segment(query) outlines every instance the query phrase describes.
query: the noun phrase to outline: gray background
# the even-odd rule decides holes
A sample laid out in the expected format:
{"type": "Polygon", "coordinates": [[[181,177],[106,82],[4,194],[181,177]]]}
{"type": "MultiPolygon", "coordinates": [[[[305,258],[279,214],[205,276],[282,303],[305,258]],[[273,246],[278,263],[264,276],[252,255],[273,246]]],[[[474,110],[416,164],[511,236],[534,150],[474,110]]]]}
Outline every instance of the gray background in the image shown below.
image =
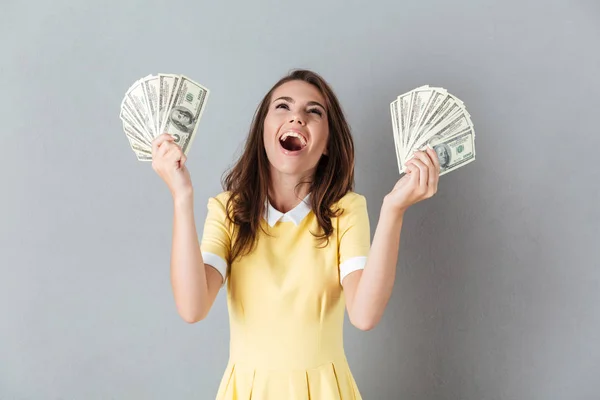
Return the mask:
{"type": "Polygon", "coordinates": [[[20,2],[4,0],[0,17],[1,196],[0,201],[0,399],[213,399],[227,360],[228,324],[224,290],[206,321],[189,326],[177,316],[170,287],[169,264],[172,206],[168,190],[148,164],[137,162],[121,129],[118,116],[121,97],[133,81],[152,72],[186,73],[212,90],[188,163],[195,187],[197,224],[203,226],[207,198],[220,190],[220,176],[239,153],[257,103],[268,88],[292,67],[308,67],[322,74],[337,91],[353,128],[357,147],[357,190],[368,198],[373,231],[383,198],[398,177],[388,105],[397,95],[423,84],[443,86],[466,103],[477,131],[477,162],[443,177],[437,196],[410,209],[404,225],[395,292],[380,326],[365,333],[346,325],[345,347],[364,399],[600,399],[600,181],[598,172],[600,64],[600,4],[592,1],[429,1],[359,2],[355,1],[245,2],[189,1],[20,2]]]}

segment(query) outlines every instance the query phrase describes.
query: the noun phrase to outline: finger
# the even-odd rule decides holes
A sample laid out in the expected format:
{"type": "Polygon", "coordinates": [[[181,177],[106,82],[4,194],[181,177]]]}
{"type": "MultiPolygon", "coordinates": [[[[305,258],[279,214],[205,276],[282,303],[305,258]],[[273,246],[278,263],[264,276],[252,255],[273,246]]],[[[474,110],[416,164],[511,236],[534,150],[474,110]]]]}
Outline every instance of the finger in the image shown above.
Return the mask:
{"type": "Polygon", "coordinates": [[[412,173],[416,167],[413,165],[412,160],[405,162],[405,171],[407,175],[412,173]]]}
{"type": "Polygon", "coordinates": [[[415,158],[412,162],[416,166],[418,167],[419,173],[419,186],[422,190],[426,190],[427,189],[428,179],[428,169],[426,165],[418,158],[415,158]]]}
{"type": "Polygon", "coordinates": [[[416,160],[412,159],[405,164],[407,168],[408,172],[407,175],[409,175],[409,179],[412,183],[413,185],[417,186],[419,185],[420,177],[420,169],[416,164],[415,166],[415,161],[416,160]]]}
{"type": "Polygon", "coordinates": [[[429,168],[428,185],[428,195],[431,196],[437,191],[437,188],[439,177],[440,168],[438,159],[437,154],[433,149],[428,143],[426,151],[423,154],[421,159],[425,158],[428,162],[427,164],[429,168]]]}
{"type": "Polygon", "coordinates": [[[157,159],[163,159],[170,149],[172,149],[172,143],[168,141],[164,141],[164,142],[160,144],[160,146],[157,150],[157,159]]]}
{"type": "Polygon", "coordinates": [[[429,183],[428,185],[430,190],[429,195],[431,196],[437,192],[438,185],[440,173],[440,168],[439,159],[436,152],[432,147],[428,145],[427,153],[432,161],[433,165],[433,169],[430,171],[429,178],[429,183]]]}
{"type": "Polygon", "coordinates": [[[165,159],[170,163],[178,163],[182,159],[183,153],[179,147],[180,146],[172,146],[169,150],[165,155],[165,159]]]}
{"type": "Polygon", "coordinates": [[[420,160],[429,168],[433,168],[433,163],[429,156],[426,152],[422,151],[419,151],[415,152],[415,157],[420,160]]]}
{"type": "Polygon", "coordinates": [[[435,169],[438,173],[438,175],[441,170],[440,161],[440,159],[437,154],[437,153],[432,146],[428,143],[427,146],[427,153],[431,159],[431,163],[432,162],[435,169]]]}
{"type": "Polygon", "coordinates": [[[170,142],[174,141],[174,138],[170,135],[166,133],[165,133],[156,137],[152,142],[152,152],[155,153],[161,145],[165,142],[170,142]]]}
{"type": "Polygon", "coordinates": [[[166,155],[175,149],[179,149],[180,148],[177,144],[172,141],[167,140],[161,144],[158,150],[158,154],[163,157],[166,157],[166,155]]]}
{"type": "Polygon", "coordinates": [[[441,168],[440,165],[439,158],[436,151],[428,143],[427,148],[427,153],[431,159],[436,170],[439,172],[441,168]]]}

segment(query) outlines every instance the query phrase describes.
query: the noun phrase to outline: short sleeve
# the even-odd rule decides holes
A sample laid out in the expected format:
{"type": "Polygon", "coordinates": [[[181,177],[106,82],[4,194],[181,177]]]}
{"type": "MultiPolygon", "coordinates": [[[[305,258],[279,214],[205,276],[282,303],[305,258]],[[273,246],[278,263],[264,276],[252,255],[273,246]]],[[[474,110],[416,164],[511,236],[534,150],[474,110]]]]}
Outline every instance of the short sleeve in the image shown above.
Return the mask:
{"type": "Polygon", "coordinates": [[[226,212],[226,200],[221,196],[209,198],[207,206],[207,213],[204,225],[200,248],[204,262],[216,269],[223,276],[223,284],[225,284],[227,277],[227,261],[230,254],[231,236],[227,221],[226,212]]]}
{"type": "Polygon", "coordinates": [[[339,205],[343,209],[343,213],[339,217],[338,223],[339,235],[339,261],[340,283],[350,273],[360,269],[364,269],[370,249],[370,227],[366,199],[364,196],[350,192],[342,200],[339,205]]]}

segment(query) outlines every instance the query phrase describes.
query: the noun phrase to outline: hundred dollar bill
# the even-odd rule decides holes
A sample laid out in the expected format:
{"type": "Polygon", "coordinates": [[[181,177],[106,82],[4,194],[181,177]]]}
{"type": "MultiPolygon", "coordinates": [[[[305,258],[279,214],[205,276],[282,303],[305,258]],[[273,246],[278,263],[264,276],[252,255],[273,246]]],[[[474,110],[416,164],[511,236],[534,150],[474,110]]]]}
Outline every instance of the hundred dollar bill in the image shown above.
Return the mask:
{"type": "Polygon", "coordinates": [[[120,119],[135,129],[137,133],[141,135],[144,139],[151,143],[152,137],[148,131],[144,128],[143,124],[134,110],[129,101],[124,101],[120,113],[120,119]]]}
{"type": "Polygon", "coordinates": [[[178,85],[180,78],[178,75],[170,74],[159,74],[159,93],[158,110],[159,118],[158,116],[159,127],[158,132],[160,133],[164,132],[165,118],[166,113],[169,108],[169,106],[172,102],[175,93],[175,89],[178,85]]]}
{"type": "Polygon", "coordinates": [[[134,140],[130,140],[130,144],[132,149],[137,153],[139,153],[150,156],[152,155],[152,153],[151,149],[150,149],[145,146],[140,145],[136,142],[134,140]]]}
{"type": "Polygon", "coordinates": [[[436,151],[442,167],[441,175],[445,174],[473,161],[475,157],[475,134],[470,116],[461,100],[452,95],[444,88],[425,85],[412,90],[397,97],[390,105],[397,159],[400,164],[400,172],[406,172],[406,163],[413,158],[416,151],[426,149],[427,145],[431,145],[436,151]]]}
{"type": "Polygon", "coordinates": [[[442,97],[437,107],[430,109],[425,112],[421,121],[421,127],[416,135],[414,135],[414,139],[407,146],[407,148],[414,148],[415,141],[427,136],[427,132],[436,128],[437,125],[445,120],[450,114],[454,114],[460,108],[449,94],[445,93],[442,97]]]}
{"type": "Polygon", "coordinates": [[[437,154],[440,161],[441,170],[440,175],[443,175],[467,164],[475,160],[476,154],[474,142],[475,135],[472,127],[468,127],[464,132],[448,138],[436,140],[435,136],[429,144],[433,147],[437,154]]]}
{"type": "Polygon", "coordinates": [[[120,118],[124,124],[128,124],[130,126],[135,129],[136,133],[140,135],[145,141],[151,142],[151,136],[146,132],[141,123],[133,111],[133,110],[129,104],[125,103],[122,107],[120,113],[120,118]]]}
{"type": "Polygon", "coordinates": [[[398,108],[397,109],[398,102],[398,98],[390,104],[390,109],[392,121],[393,132],[393,136],[394,140],[397,159],[399,169],[403,168],[402,167],[403,161],[403,149],[400,145],[399,119],[398,108]]]}
{"type": "Polygon", "coordinates": [[[157,121],[158,102],[159,80],[158,76],[150,76],[142,81],[142,87],[147,106],[147,110],[149,115],[149,122],[155,134],[157,133],[159,129],[157,121]]]}
{"type": "Polygon", "coordinates": [[[165,123],[162,132],[168,133],[174,137],[175,141],[186,155],[192,143],[197,130],[201,116],[202,116],[209,93],[208,89],[186,77],[181,75],[181,79],[175,89],[172,102],[165,117],[165,123]]]}
{"type": "Polygon", "coordinates": [[[440,176],[441,176],[463,166],[475,160],[476,155],[474,141],[474,132],[472,126],[451,137],[446,137],[434,136],[425,143],[422,149],[428,144],[436,151],[440,164],[440,176]]]}
{"type": "MultiPolygon", "coordinates": [[[[131,148],[139,161],[152,161],[152,152],[151,148],[143,144],[141,144],[134,138],[128,135],[127,136],[128,140],[131,148]]],[[[126,127],[125,132],[127,133],[126,127]]]]}
{"type": "Polygon", "coordinates": [[[416,130],[418,127],[418,123],[421,119],[424,109],[432,95],[433,89],[426,85],[417,88],[412,91],[408,119],[408,123],[405,141],[408,147],[412,141],[412,137],[416,134],[416,130]]]}
{"type": "Polygon", "coordinates": [[[449,95],[446,91],[440,88],[433,93],[423,111],[419,120],[417,124],[418,128],[414,132],[408,145],[408,149],[413,148],[414,143],[418,141],[429,128],[430,126],[425,123],[425,121],[428,121],[433,113],[439,108],[443,100],[449,95]]]}
{"type": "Polygon", "coordinates": [[[123,124],[123,129],[127,137],[132,141],[136,143],[140,146],[145,148],[151,150],[152,146],[139,132],[135,127],[124,121],[123,124]]]}
{"type": "Polygon", "coordinates": [[[124,102],[124,106],[129,101],[133,109],[128,111],[135,113],[142,124],[144,129],[152,138],[156,137],[155,129],[153,129],[151,116],[149,112],[144,93],[142,82],[138,81],[132,88],[131,90],[126,93],[126,102],[124,102]]]}
{"type": "Polygon", "coordinates": [[[406,138],[408,119],[407,117],[409,112],[410,94],[406,94],[404,95],[398,96],[398,108],[399,116],[400,138],[400,142],[403,149],[407,148],[407,144],[405,140],[406,138]]]}
{"type": "MultiPolygon", "coordinates": [[[[436,128],[430,129],[427,133],[427,137],[437,137],[444,138],[453,136],[458,133],[463,131],[468,128],[472,128],[471,123],[467,116],[463,113],[459,113],[440,124],[436,128]]],[[[419,148],[424,145],[423,139],[422,141],[415,143],[414,147],[419,148]]]]}
{"type": "Polygon", "coordinates": [[[134,149],[134,152],[136,156],[139,161],[150,162],[152,161],[152,155],[144,152],[138,151],[134,149]]]}

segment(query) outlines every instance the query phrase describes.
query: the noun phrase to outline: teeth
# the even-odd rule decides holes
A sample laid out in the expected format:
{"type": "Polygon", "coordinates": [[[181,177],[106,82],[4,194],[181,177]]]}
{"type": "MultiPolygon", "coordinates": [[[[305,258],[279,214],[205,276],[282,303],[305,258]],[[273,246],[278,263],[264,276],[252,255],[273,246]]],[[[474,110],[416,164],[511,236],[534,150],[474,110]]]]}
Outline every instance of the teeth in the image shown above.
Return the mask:
{"type": "Polygon", "coordinates": [[[280,139],[280,141],[284,141],[289,137],[295,137],[299,139],[300,140],[303,147],[306,146],[307,143],[305,138],[301,135],[296,132],[290,131],[292,132],[287,132],[282,135],[280,139]]]}

